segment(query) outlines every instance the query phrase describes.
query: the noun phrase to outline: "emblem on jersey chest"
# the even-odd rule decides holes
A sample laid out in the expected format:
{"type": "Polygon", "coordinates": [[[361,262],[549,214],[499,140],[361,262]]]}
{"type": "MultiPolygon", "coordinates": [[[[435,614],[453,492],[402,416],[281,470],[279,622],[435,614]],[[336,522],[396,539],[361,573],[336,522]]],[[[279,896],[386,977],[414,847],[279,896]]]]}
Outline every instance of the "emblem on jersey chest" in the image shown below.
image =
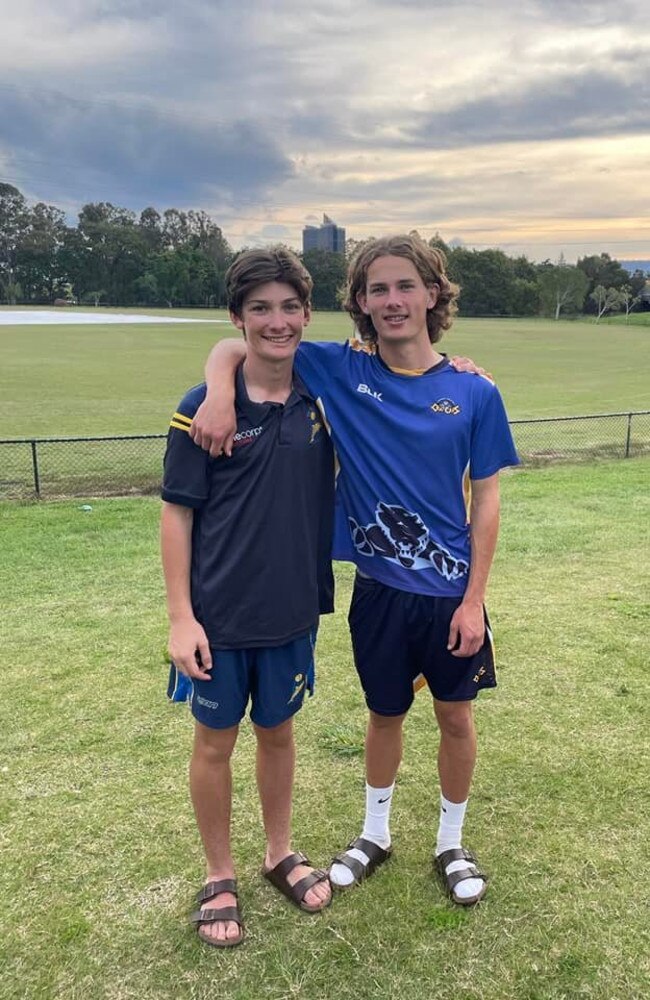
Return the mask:
{"type": "Polygon", "coordinates": [[[461,411],[461,407],[450,398],[442,397],[431,405],[431,410],[436,413],[440,413],[448,415],[458,415],[461,411]]]}

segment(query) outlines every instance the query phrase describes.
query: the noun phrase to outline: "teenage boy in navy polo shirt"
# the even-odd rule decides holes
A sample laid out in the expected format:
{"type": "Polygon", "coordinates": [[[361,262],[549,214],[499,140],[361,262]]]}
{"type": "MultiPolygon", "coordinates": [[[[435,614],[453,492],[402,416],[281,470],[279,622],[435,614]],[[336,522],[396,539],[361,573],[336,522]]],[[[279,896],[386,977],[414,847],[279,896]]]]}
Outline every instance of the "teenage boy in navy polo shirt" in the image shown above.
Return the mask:
{"type": "MultiPolygon", "coordinates": [[[[367,242],[349,266],[346,306],[361,338],[346,345],[305,343],[296,356],[296,369],[320,404],[330,428],[340,464],[334,557],[355,562],[358,572],[349,618],[355,661],[370,713],[366,743],[366,813],[362,834],[337,856],[330,873],[333,884],[343,887],[362,881],[391,855],[389,813],[402,750],[402,725],[413,699],[414,682],[424,676],[432,693],[440,737],[438,760],[441,800],[434,864],[451,898],[460,905],[474,905],[485,893],[486,879],[460,840],[477,750],[471,703],[480,689],[496,686],[484,596],[498,533],[499,508],[498,471],[518,462],[501,397],[490,380],[454,371],[434,346],[453,320],[458,289],[446,276],[444,256],[414,236],[398,236],[367,242]]],[[[237,362],[239,345],[223,341],[213,352],[207,369],[216,400],[211,415],[205,406],[197,421],[196,439],[209,448],[230,447],[226,400],[233,394],[218,367],[237,362]]]]}
{"type": "Polygon", "coordinates": [[[313,650],[319,613],[333,611],[333,581],[330,563],[334,483],[332,446],[312,399],[293,372],[293,357],[310,316],[311,279],[296,257],[285,249],[245,251],[228,270],[227,290],[231,319],[245,337],[248,355],[236,375],[236,427],[231,458],[212,458],[192,441],[189,432],[195,412],[205,397],[205,383],[189,390],[172,417],[164,468],[161,544],[170,622],[169,651],[176,669],[191,679],[195,738],[190,770],[191,795],[207,861],[207,878],[192,918],[203,941],[218,948],[236,945],[244,938],[230,845],[231,778],[230,759],[249,698],[257,743],[257,778],[267,842],[263,872],[270,882],[304,911],[319,912],[332,898],[326,871],[316,870],[289,845],[295,751],[291,721],[313,684],[313,650]]]}

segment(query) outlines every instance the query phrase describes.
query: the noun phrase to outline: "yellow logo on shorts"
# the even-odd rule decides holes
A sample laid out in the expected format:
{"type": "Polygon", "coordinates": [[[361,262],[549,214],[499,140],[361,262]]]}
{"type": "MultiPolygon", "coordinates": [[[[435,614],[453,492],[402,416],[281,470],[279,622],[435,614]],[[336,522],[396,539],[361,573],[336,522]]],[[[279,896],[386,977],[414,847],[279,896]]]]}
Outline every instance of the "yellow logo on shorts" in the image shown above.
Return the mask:
{"type": "Polygon", "coordinates": [[[302,674],[297,674],[294,679],[296,685],[292,695],[289,700],[288,704],[292,703],[304,689],[305,685],[305,676],[302,674]]]}
{"type": "Polygon", "coordinates": [[[481,677],[485,674],[486,670],[485,666],[481,666],[479,670],[475,676],[473,677],[473,681],[474,683],[478,683],[481,677]]]}

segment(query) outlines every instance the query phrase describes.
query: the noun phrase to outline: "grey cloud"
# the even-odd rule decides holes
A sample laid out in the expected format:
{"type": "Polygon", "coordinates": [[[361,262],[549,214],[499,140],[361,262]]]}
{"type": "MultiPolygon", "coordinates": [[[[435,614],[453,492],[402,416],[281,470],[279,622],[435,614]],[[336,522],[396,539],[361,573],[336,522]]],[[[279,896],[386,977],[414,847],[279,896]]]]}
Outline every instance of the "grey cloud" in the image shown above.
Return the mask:
{"type": "Polygon", "coordinates": [[[257,123],[246,119],[219,126],[162,114],[154,108],[124,107],[113,101],[99,103],[77,101],[51,93],[38,97],[9,89],[3,101],[7,113],[0,128],[0,147],[10,150],[18,172],[31,165],[36,174],[48,176],[48,188],[73,197],[82,183],[94,183],[97,199],[110,200],[114,188],[123,194],[122,203],[139,208],[145,203],[186,204],[207,196],[237,199],[241,204],[255,198],[292,175],[293,165],[257,123]]]}
{"type": "Polygon", "coordinates": [[[650,87],[646,79],[624,82],[613,74],[591,71],[573,76],[563,76],[516,96],[490,98],[469,102],[451,111],[424,115],[407,133],[410,141],[431,148],[448,148],[484,143],[621,134],[629,134],[650,127],[650,87]]]}

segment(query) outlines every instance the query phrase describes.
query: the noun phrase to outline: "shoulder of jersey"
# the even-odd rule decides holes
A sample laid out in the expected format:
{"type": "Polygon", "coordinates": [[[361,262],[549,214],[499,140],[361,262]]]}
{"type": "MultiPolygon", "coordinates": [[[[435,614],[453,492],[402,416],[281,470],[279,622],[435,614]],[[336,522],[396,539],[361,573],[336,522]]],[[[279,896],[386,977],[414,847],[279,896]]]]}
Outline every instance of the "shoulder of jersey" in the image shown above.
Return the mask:
{"type": "Polygon", "coordinates": [[[477,375],[476,384],[483,386],[487,385],[492,387],[496,387],[496,383],[494,377],[488,373],[483,374],[475,372],[462,372],[457,371],[451,365],[448,370],[458,376],[476,378],[477,375]]]}
{"type": "Polygon", "coordinates": [[[206,389],[205,382],[191,388],[184,396],[177,410],[172,416],[169,427],[184,431],[189,432],[192,420],[198,408],[205,398],[206,389]]]}

